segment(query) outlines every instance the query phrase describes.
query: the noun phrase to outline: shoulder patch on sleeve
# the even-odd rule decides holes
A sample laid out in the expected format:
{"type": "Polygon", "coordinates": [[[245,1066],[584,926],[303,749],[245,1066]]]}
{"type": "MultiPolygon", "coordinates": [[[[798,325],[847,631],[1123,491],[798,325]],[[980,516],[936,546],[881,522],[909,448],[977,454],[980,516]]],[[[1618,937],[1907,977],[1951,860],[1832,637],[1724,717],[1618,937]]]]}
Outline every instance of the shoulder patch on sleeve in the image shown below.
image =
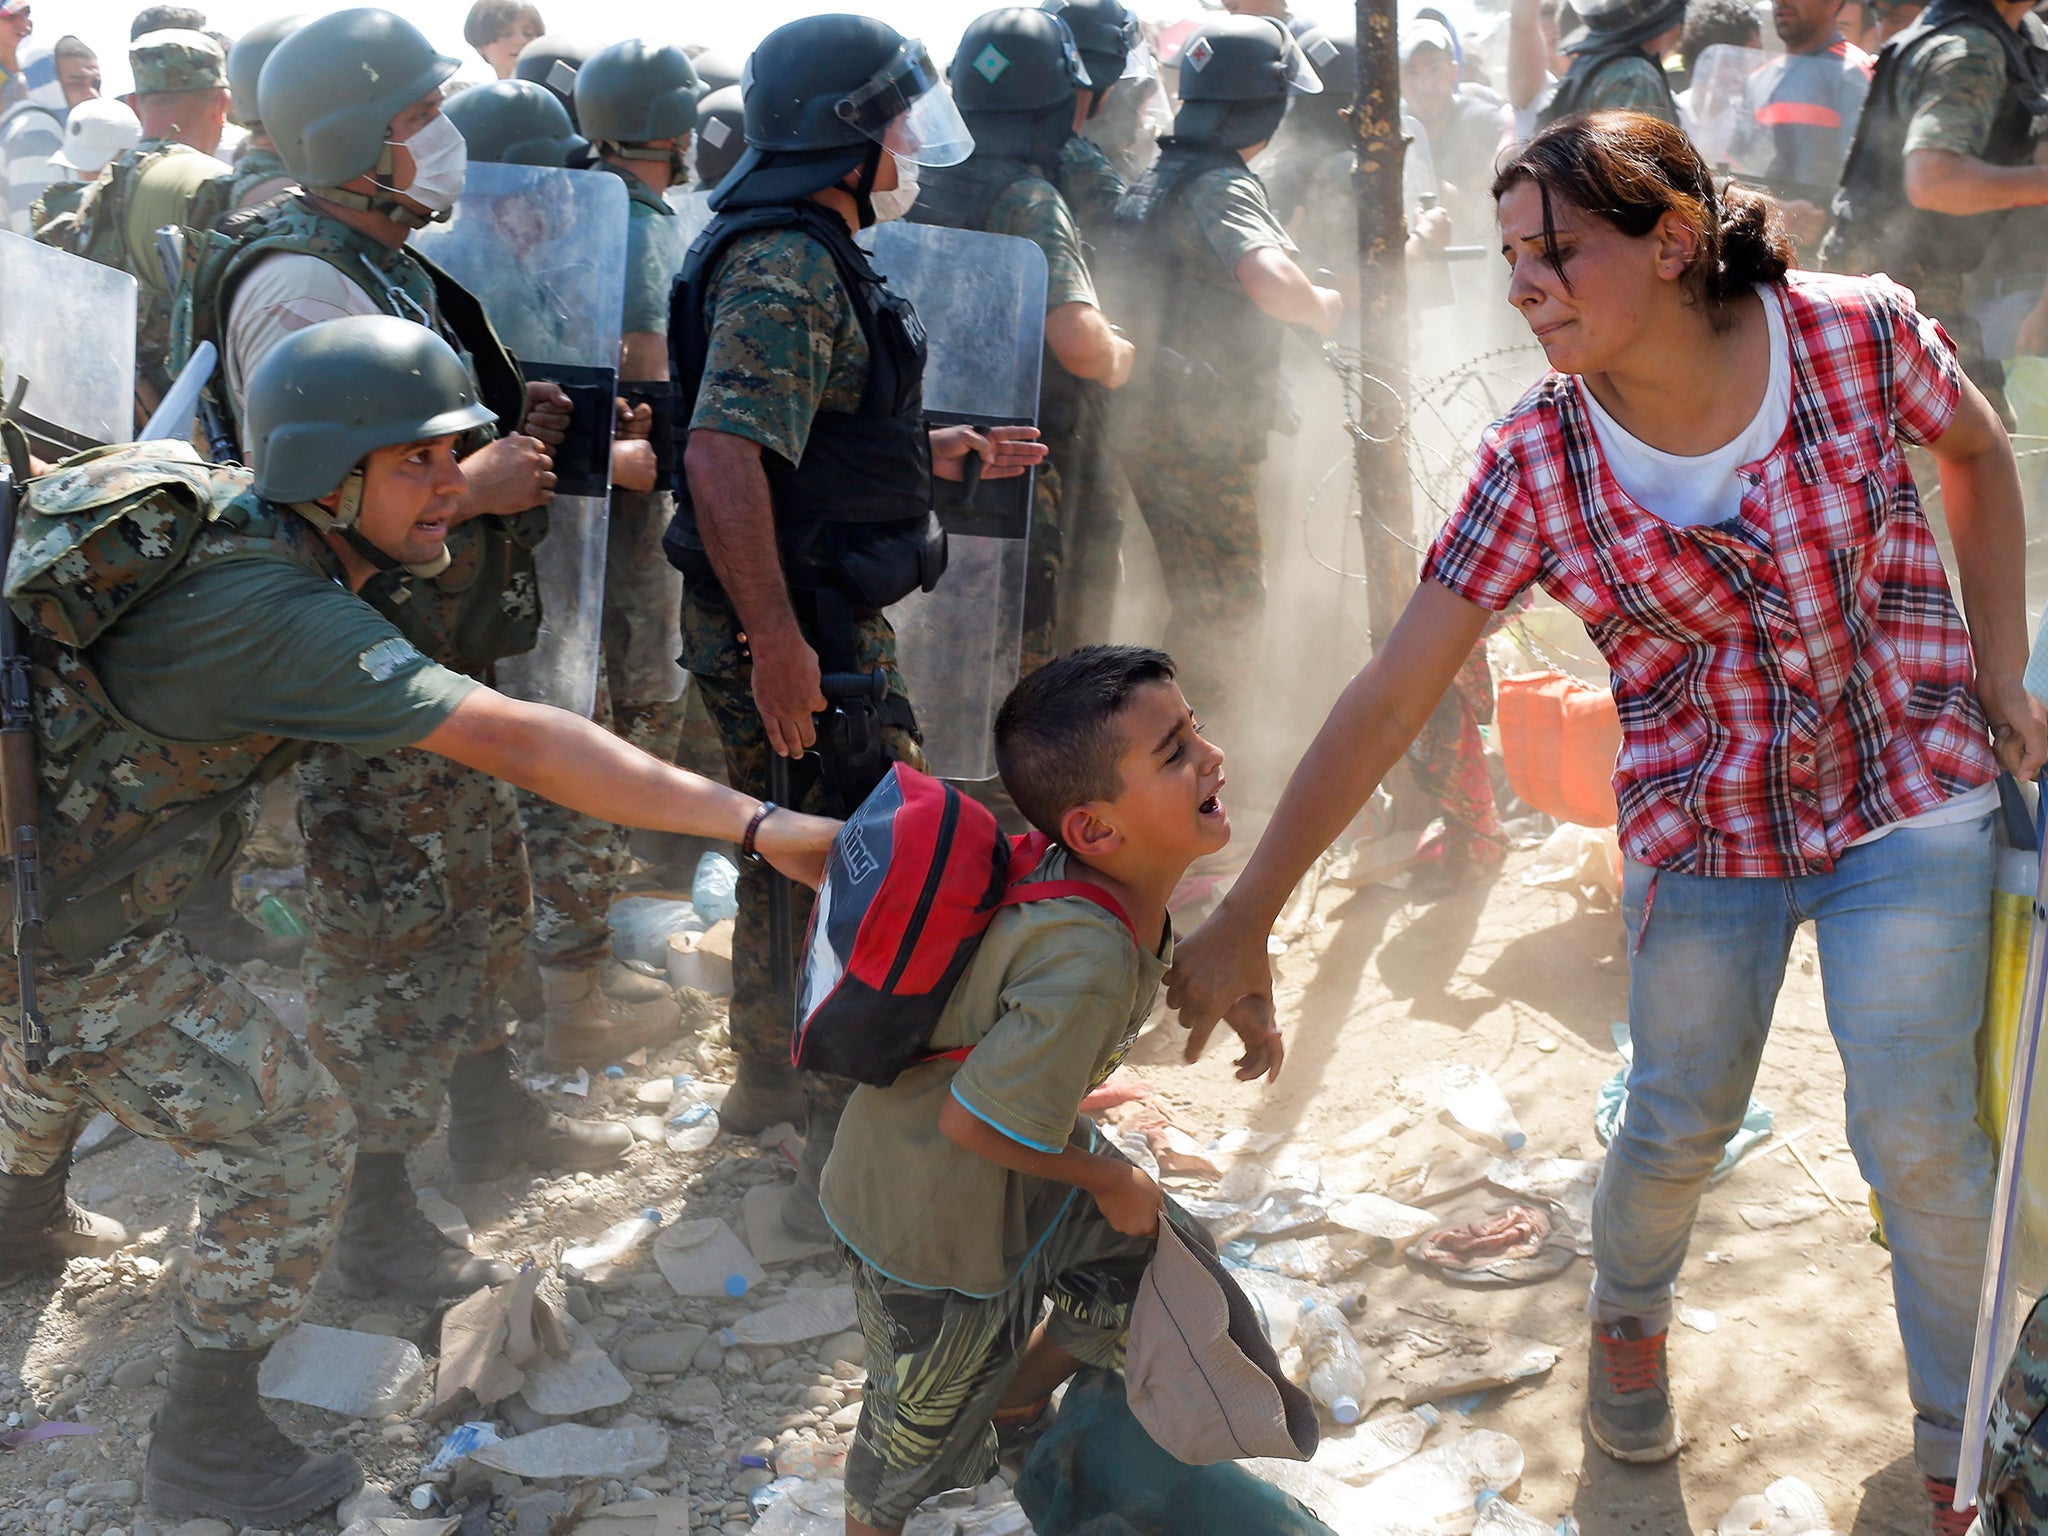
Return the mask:
{"type": "Polygon", "coordinates": [[[403,637],[394,635],[386,638],[361,653],[358,658],[358,666],[374,680],[381,683],[387,681],[403,667],[415,661],[424,659],[421,652],[403,637]]]}

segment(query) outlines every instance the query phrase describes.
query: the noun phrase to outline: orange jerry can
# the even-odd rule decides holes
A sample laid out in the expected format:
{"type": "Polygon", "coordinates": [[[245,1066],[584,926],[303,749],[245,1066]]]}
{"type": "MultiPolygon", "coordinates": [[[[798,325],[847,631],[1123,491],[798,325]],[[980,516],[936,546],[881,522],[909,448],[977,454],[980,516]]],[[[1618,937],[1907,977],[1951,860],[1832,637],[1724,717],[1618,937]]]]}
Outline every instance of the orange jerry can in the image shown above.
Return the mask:
{"type": "Polygon", "coordinates": [[[1497,685],[1496,725],[1507,775],[1514,792],[1529,806],[1560,821],[1595,827],[1614,826],[1619,815],[1612,779],[1622,732],[1611,691],[1594,688],[1564,673],[1552,670],[1501,678],[1497,685]]]}

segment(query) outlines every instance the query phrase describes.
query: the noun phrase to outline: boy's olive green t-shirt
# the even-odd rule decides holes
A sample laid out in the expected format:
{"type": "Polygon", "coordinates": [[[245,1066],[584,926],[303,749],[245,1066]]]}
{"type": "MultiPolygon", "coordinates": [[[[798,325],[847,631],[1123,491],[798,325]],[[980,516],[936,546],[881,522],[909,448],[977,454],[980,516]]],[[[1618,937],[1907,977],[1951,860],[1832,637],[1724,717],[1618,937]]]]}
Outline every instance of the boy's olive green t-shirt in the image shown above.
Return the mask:
{"type": "MultiPolygon", "coordinates": [[[[1056,1154],[1068,1144],[1098,1150],[1093,1124],[1079,1116],[1080,1100],[1120,1064],[1148,1015],[1172,955],[1170,935],[1158,954],[1143,952],[1119,916],[1082,897],[1063,897],[1003,908],[991,923],[930,1038],[934,1052],[972,1046],[968,1059],[912,1067],[887,1088],[862,1085],[848,1104],[821,1182],[823,1209],[842,1240],[873,1268],[907,1285],[989,1297],[1005,1291],[1072,1199],[1090,1198],[1071,1185],[1015,1173],[957,1146],[939,1130],[939,1112],[948,1095],[1003,1134],[1036,1150],[1056,1154]]],[[[1031,875],[1034,880],[1065,880],[1068,855],[1056,847],[1031,875]]]]}

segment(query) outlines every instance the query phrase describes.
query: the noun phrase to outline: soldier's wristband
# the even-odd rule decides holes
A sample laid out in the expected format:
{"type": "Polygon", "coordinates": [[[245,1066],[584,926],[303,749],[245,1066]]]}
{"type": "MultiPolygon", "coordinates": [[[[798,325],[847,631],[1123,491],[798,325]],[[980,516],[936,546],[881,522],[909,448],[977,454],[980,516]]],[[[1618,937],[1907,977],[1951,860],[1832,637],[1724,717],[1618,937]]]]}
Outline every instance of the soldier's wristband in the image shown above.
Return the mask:
{"type": "Polygon", "coordinates": [[[768,816],[780,808],[775,802],[764,800],[751,818],[745,830],[741,845],[742,858],[749,863],[761,863],[763,857],[756,848],[758,831],[768,816]]]}

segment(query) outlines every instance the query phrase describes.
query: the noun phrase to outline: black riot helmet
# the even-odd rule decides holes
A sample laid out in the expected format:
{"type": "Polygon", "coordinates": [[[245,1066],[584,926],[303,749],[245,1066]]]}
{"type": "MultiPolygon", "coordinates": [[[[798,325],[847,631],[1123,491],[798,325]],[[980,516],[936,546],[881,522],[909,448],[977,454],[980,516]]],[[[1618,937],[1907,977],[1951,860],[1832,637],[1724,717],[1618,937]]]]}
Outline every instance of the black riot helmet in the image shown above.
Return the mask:
{"type": "Polygon", "coordinates": [[[1289,121],[1324,138],[1349,139],[1350,133],[1341,116],[1355,99],[1357,82],[1357,50],[1353,28],[1349,22],[1333,25],[1315,24],[1299,28],[1295,37],[1322,82],[1322,91],[1295,98],[1291,103],[1289,121]]]}
{"type": "Polygon", "coordinates": [[[833,185],[853,171],[863,172],[855,194],[864,224],[873,218],[869,199],[883,150],[921,166],[957,165],[973,151],[973,140],[924,44],[904,37],[883,22],[865,16],[826,14],[801,18],[772,31],[748,60],[743,77],[745,152],[712,197],[715,210],[798,200],[833,185]]]}
{"type": "Polygon", "coordinates": [[[1119,0],[1043,0],[1042,9],[1063,19],[1072,34],[1087,75],[1086,89],[1095,94],[1095,107],[1119,79],[1126,78],[1145,50],[1142,29],[1135,13],[1119,0]]]}
{"type": "Polygon", "coordinates": [[[981,153],[1028,161],[1049,175],[1058,163],[1061,147],[1072,134],[1076,96],[1088,84],[1088,75],[1069,28],[1058,16],[1039,8],[1011,7],[984,14],[968,26],[953,57],[949,75],[955,99],[981,153]]]}
{"type": "Polygon", "coordinates": [[[1320,93],[1323,85],[1303,49],[1282,22],[1265,16],[1227,16],[1206,23],[1190,37],[1179,59],[1179,90],[1181,105],[1175,119],[1174,136],[1182,141],[1210,143],[1225,149],[1241,149],[1270,139],[1281,121],[1290,95],[1320,93]]]}
{"type": "Polygon", "coordinates": [[[695,137],[693,142],[696,183],[700,189],[708,190],[718,185],[738,161],[745,148],[742,92],[735,84],[709,92],[697,104],[695,137]]]}
{"type": "Polygon", "coordinates": [[[471,161],[567,168],[585,163],[591,146],[576,132],[567,113],[552,93],[532,82],[514,78],[471,87],[446,100],[442,111],[463,134],[471,161]]]}
{"type": "Polygon", "coordinates": [[[541,85],[552,92],[570,115],[573,124],[576,120],[575,82],[578,71],[598,51],[595,45],[557,33],[548,33],[535,38],[522,49],[514,66],[514,78],[541,85]]]}

